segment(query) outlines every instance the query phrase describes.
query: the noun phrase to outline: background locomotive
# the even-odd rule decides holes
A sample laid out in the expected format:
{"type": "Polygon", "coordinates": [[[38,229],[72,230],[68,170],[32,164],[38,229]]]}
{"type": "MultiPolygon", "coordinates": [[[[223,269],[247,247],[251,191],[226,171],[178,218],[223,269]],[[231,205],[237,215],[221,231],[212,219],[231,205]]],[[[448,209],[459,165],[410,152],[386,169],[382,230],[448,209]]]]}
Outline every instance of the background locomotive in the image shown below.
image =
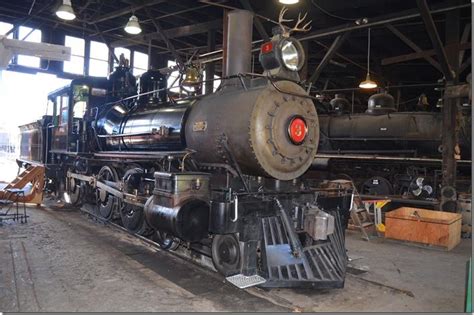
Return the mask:
{"type": "Polygon", "coordinates": [[[317,112],[310,96],[296,82],[305,57],[300,43],[289,35],[291,30],[284,26],[262,48],[260,60],[265,71],[264,75],[249,75],[251,58],[252,14],[247,11],[232,11],[228,16],[227,60],[225,65],[227,77],[217,93],[172,100],[166,96],[166,79],[158,72],[149,71],[140,78],[139,94],[135,95],[135,81],[124,59],[108,80],[89,78],[71,81],[71,85],[50,94],[49,99],[53,105],[53,115],[23,127],[20,164],[41,163],[46,166],[51,189],[64,195],[66,201],[77,205],[84,202],[96,204],[97,215],[106,220],[118,220],[131,232],[155,238],[164,249],[174,249],[181,244],[212,257],[216,269],[224,275],[236,275],[240,279],[250,276],[263,286],[309,286],[321,288],[343,287],[347,260],[344,244],[344,230],[347,224],[352,195],[348,190],[319,190],[303,176],[313,162],[319,144],[319,125],[317,112]]]}
{"type": "MultiPolygon", "coordinates": [[[[384,91],[371,95],[368,101],[367,111],[360,113],[350,113],[350,102],[338,93],[326,108],[326,112],[319,110],[319,116],[321,139],[318,151],[318,157],[314,164],[319,169],[323,168],[337,177],[351,177],[362,194],[389,195],[405,195],[419,199],[439,197],[441,180],[441,154],[442,112],[416,111],[397,112],[393,97],[384,91]]],[[[468,191],[470,186],[471,162],[471,106],[464,106],[459,110],[458,121],[458,182],[457,191],[468,191]]]]}

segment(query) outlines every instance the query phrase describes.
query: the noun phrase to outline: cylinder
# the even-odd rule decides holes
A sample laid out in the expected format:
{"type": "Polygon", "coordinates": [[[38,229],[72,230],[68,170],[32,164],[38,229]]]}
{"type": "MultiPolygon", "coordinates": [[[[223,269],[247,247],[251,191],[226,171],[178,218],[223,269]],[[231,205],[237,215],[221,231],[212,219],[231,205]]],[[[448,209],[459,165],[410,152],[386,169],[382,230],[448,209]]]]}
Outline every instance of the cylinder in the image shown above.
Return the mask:
{"type": "Polygon", "coordinates": [[[169,207],[155,203],[156,197],[150,197],[145,206],[145,214],[147,222],[154,228],[160,231],[169,233],[185,241],[198,241],[204,238],[208,235],[209,214],[209,206],[204,201],[196,199],[191,199],[180,205],[169,207]]]}
{"type": "Polygon", "coordinates": [[[227,46],[225,48],[227,53],[227,57],[225,65],[225,72],[227,76],[235,75],[241,73],[247,73],[251,71],[251,55],[252,41],[253,19],[253,13],[245,10],[235,10],[228,13],[227,46]]]}

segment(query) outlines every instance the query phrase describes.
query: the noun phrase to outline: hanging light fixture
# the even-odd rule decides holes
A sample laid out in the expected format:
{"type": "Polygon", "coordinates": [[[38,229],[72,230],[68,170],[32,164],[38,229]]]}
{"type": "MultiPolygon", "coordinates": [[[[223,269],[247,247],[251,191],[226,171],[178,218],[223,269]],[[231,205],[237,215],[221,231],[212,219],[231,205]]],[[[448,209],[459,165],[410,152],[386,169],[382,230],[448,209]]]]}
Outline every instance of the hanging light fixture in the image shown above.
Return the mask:
{"type": "Polygon", "coordinates": [[[137,17],[134,15],[132,15],[126,25],[124,29],[127,33],[132,34],[138,34],[142,31],[137,17]]]}
{"type": "Polygon", "coordinates": [[[371,80],[370,75],[370,30],[371,30],[369,27],[368,32],[368,45],[367,64],[367,71],[366,80],[362,81],[359,85],[360,88],[367,89],[373,89],[377,87],[377,83],[376,82],[371,80]]]}
{"type": "Polygon", "coordinates": [[[59,7],[56,12],[56,14],[60,19],[67,20],[74,20],[76,16],[72,7],[71,0],[63,0],[61,5],[59,7]]]}
{"type": "Polygon", "coordinates": [[[279,0],[280,3],[287,5],[295,4],[299,2],[299,0],[279,0]]]}

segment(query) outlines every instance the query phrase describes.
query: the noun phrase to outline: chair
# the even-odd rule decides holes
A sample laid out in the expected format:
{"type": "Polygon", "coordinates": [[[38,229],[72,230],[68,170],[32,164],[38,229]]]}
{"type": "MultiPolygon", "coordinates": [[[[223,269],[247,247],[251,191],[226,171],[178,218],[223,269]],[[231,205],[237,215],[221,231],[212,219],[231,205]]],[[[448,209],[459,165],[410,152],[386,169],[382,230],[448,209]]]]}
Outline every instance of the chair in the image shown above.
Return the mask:
{"type": "Polygon", "coordinates": [[[0,200],[0,204],[4,206],[9,206],[5,212],[0,212],[0,222],[5,220],[9,220],[20,221],[20,223],[27,223],[26,205],[24,201],[25,194],[25,190],[16,188],[5,188],[6,195],[9,199],[0,200]],[[20,214],[20,207],[19,203],[23,203],[23,214],[20,214]],[[13,213],[9,213],[15,206],[17,212],[13,213]]]}

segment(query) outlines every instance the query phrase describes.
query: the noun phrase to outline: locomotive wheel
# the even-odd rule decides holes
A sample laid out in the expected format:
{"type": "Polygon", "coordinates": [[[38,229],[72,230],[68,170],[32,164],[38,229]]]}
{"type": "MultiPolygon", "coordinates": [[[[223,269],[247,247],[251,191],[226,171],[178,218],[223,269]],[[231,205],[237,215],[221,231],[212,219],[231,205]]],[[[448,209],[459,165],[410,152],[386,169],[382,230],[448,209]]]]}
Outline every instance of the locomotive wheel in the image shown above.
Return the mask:
{"type": "Polygon", "coordinates": [[[82,204],[82,200],[84,195],[84,185],[77,181],[73,178],[70,178],[67,183],[67,193],[69,197],[69,203],[75,206],[78,206],[82,204]]]}
{"type": "MultiPolygon", "coordinates": [[[[144,213],[144,208],[127,203],[121,202],[120,207],[120,213],[122,224],[128,231],[141,235],[150,235],[152,232],[152,230],[146,221],[144,213]]],[[[132,194],[134,187],[133,183],[130,183],[130,176],[134,174],[143,173],[143,169],[138,166],[134,166],[126,171],[123,177],[124,191],[132,194]]]]}
{"type": "Polygon", "coordinates": [[[227,276],[238,273],[240,268],[240,248],[239,243],[237,237],[233,234],[227,234],[225,235],[215,235],[212,242],[212,260],[215,267],[222,275],[227,276]]]}
{"type": "Polygon", "coordinates": [[[393,187],[389,181],[383,177],[375,176],[365,181],[362,185],[360,191],[361,194],[378,195],[391,195],[393,192],[393,187]]]}
{"type": "Polygon", "coordinates": [[[141,207],[130,204],[122,202],[120,208],[120,213],[122,224],[128,231],[144,236],[150,235],[153,232],[145,220],[144,209],[141,207]]]}
{"type": "Polygon", "coordinates": [[[168,233],[161,231],[156,230],[154,234],[153,235],[153,240],[159,244],[162,249],[167,250],[173,251],[177,249],[179,245],[179,240],[174,237],[168,233]]]}
{"type": "MultiPolygon", "coordinates": [[[[104,190],[97,189],[96,195],[98,210],[98,215],[103,218],[107,220],[111,219],[114,212],[118,207],[120,201],[114,196],[104,190]]],[[[117,173],[114,168],[107,166],[103,166],[99,172],[98,176],[98,180],[103,181],[107,181],[116,182],[118,181],[118,177],[117,173]]]]}

